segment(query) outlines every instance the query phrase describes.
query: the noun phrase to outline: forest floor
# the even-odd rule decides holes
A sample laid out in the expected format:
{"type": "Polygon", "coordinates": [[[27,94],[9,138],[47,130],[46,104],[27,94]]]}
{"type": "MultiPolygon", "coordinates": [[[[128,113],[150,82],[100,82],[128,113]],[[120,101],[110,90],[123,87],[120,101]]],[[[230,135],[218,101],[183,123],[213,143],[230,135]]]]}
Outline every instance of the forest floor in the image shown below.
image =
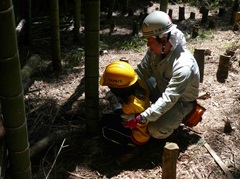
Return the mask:
{"type": "MultiPolygon", "coordinates": [[[[223,16],[219,17],[217,9],[211,10],[209,14],[209,18],[207,23],[201,23],[202,15],[196,7],[185,5],[185,20],[178,21],[179,4],[169,4],[168,8],[173,10],[172,20],[186,35],[188,48],[194,53],[194,49],[205,49],[205,63],[203,81],[200,85],[200,94],[209,93],[208,98],[198,100],[206,109],[201,122],[196,126],[192,128],[181,126],[181,133],[176,138],[153,141],[142,148],[132,157],[125,156],[126,161],[119,156],[108,153],[112,149],[106,150],[99,140],[99,136],[91,136],[86,132],[84,101],[84,85],[81,81],[84,76],[84,60],[81,55],[83,46],[73,42],[73,32],[65,31],[61,32],[61,45],[63,64],[63,73],[56,76],[51,70],[51,48],[50,39],[41,37],[33,39],[34,47],[24,51],[24,47],[19,45],[21,60],[26,60],[30,53],[38,53],[42,59],[41,65],[32,77],[34,81],[25,96],[26,114],[28,122],[30,146],[34,147],[36,143],[45,137],[49,137],[50,142],[43,151],[37,152],[32,161],[33,179],[44,179],[49,174],[49,178],[67,178],[71,179],[84,178],[161,178],[162,172],[161,164],[163,149],[166,142],[174,142],[178,144],[180,151],[177,163],[177,178],[188,179],[198,178],[225,179],[228,172],[235,178],[240,178],[240,76],[240,66],[239,31],[234,31],[230,24],[231,12],[227,10],[223,16]],[[223,82],[219,82],[216,77],[220,56],[226,53],[228,49],[233,49],[234,53],[230,60],[228,78],[223,82]],[[199,37],[195,38],[190,38],[194,23],[200,25],[199,37]],[[216,157],[212,156],[205,144],[208,144],[222,163],[226,166],[225,170],[216,162],[216,157]],[[216,19],[216,28],[209,29],[208,24],[211,19],[216,19]],[[196,13],[195,20],[189,19],[191,11],[196,13]],[[226,131],[226,124],[230,124],[231,130],[226,131]]],[[[101,23],[101,37],[108,38],[110,43],[107,47],[102,47],[103,52],[100,57],[99,70],[100,76],[108,63],[124,57],[135,67],[143,57],[147,47],[143,45],[142,50],[128,49],[124,50],[114,46],[115,42],[131,40],[132,26],[133,20],[138,18],[141,10],[136,10],[131,17],[124,16],[119,13],[113,13],[113,19],[117,21],[112,35],[103,35],[109,33],[109,24],[101,23]]],[[[100,115],[109,111],[109,105],[103,98],[107,89],[99,86],[100,106],[100,115]]],[[[147,9],[150,12],[160,5],[155,3],[147,9]]],[[[41,31],[33,31],[34,35],[38,36],[41,31]]]]}

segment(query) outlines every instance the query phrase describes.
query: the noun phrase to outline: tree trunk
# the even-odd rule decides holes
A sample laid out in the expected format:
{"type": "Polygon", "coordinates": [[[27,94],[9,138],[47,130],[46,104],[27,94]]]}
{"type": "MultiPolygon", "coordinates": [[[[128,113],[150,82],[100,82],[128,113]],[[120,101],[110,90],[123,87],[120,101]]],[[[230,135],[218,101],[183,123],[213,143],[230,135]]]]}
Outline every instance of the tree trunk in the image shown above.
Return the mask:
{"type": "Polygon", "coordinates": [[[53,70],[56,72],[61,71],[62,67],[61,60],[60,40],[59,23],[59,5],[58,0],[50,0],[50,7],[51,11],[50,15],[51,21],[51,33],[52,51],[52,58],[53,70]]]}
{"type": "Polygon", "coordinates": [[[100,21],[99,17],[100,11],[100,1],[98,0],[87,0],[85,6],[86,4],[85,13],[85,23],[86,21],[85,28],[86,36],[85,43],[86,41],[85,48],[85,94],[86,104],[85,102],[86,110],[87,126],[91,134],[92,133],[96,133],[97,131],[97,122],[99,118],[99,99],[98,95],[99,75],[99,39],[100,21]]]}
{"type": "Polygon", "coordinates": [[[74,16],[74,41],[78,42],[79,41],[79,37],[80,23],[81,7],[81,0],[74,0],[74,6],[75,4],[74,11],[75,9],[74,16]]]}
{"type": "Polygon", "coordinates": [[[166,13],[167,13],[168,5],[168,0],[161,0],[160,3],[160,11],[162,11],[166,13]]]}
{"type": "Polygon", "coordinates": [[[129,9],[129,0],[124,0],[123,9],[123,13],[125,13],[123,14],[128,13],[129,9]]]}
{"type": "Polygon", "coordinates": [[[0,43],[0,98],[2,106],[2,114],[4,118],[4,126],[6,130],[5,140],[8,151],[9,163],[11,178],[26,179],[31,179],[31,168],[29,147],[28,138],[28,132],[26,123],[25,108],[20,67],[20,63],[18,51],[16,29],[15,21],[12,2],[11,0],[4,0],[0,2],[0,33],[2,36],[0,43]]]}
{"type": "MultiPolygon", "coordinates": [[[[108,10],[107,19],[111,19],[112,18],[112,14],[114,10],[115,0],[111,0],[109,4],[108,5],[108,10]]],[[[88,1],[89,1],[90,0],[88,0],[88,1]]],[[[97,1],[98,0],[96,0],[96,1],[97,1]]]]}
{"type": "Polygon", "coordinates": [[[19,18],[27,20],[26,21],[25,36],[24,35],[25,41],[25,43],[29,45],[31,45],[32,41],[31,34],[32,36],[31,22],[32,24],[31,11],[31,0],[23,0],[20,4],[20,13],[21,17],[19,18]]]}

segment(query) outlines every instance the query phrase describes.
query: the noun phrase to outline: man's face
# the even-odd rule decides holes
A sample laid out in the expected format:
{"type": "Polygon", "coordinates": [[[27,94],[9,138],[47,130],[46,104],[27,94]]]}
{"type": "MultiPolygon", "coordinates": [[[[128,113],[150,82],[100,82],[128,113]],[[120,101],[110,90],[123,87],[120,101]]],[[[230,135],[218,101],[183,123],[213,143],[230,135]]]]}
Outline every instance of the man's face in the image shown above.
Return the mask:
{"type": "Polygon", "coordinates": [[[148,40],[147,45],[151,50],[153,52],[157,55],[160,55],[162,50],[162,43],[159,43],[156,38],[152,37],[147,39],[148,40]]]}

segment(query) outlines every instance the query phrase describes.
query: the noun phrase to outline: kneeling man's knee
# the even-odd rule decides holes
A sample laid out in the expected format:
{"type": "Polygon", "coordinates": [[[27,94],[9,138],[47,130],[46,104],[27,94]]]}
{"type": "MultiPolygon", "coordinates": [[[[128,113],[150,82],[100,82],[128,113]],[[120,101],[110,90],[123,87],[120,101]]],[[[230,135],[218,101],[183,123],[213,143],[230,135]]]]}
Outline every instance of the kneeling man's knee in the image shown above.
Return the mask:
{"type": "Polygon", "coordinates": [[[156,122],[150,122],[148,125],[148,131],[153,138],[160,139],[164,139],[168,137],[173,133],[173,129],[171,128],[162,127],[158,127],[155,123],[156,122]]]}

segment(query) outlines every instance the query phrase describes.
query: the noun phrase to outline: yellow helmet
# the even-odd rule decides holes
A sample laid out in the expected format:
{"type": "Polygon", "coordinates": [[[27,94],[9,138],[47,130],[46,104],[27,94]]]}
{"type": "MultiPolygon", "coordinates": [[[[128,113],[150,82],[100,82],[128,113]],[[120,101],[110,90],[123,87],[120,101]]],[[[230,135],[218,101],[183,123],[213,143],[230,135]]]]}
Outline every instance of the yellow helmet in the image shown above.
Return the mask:
{"type": "Polygon", "coordinates": [[[110,63],[108,66],[107,66],[100,80],[100,85],[115,88],[123,88],[128,87],[132,85],[137,81],[138,77],[138,76],[131,65],[128,62],[121,60],[110,63]]]}

